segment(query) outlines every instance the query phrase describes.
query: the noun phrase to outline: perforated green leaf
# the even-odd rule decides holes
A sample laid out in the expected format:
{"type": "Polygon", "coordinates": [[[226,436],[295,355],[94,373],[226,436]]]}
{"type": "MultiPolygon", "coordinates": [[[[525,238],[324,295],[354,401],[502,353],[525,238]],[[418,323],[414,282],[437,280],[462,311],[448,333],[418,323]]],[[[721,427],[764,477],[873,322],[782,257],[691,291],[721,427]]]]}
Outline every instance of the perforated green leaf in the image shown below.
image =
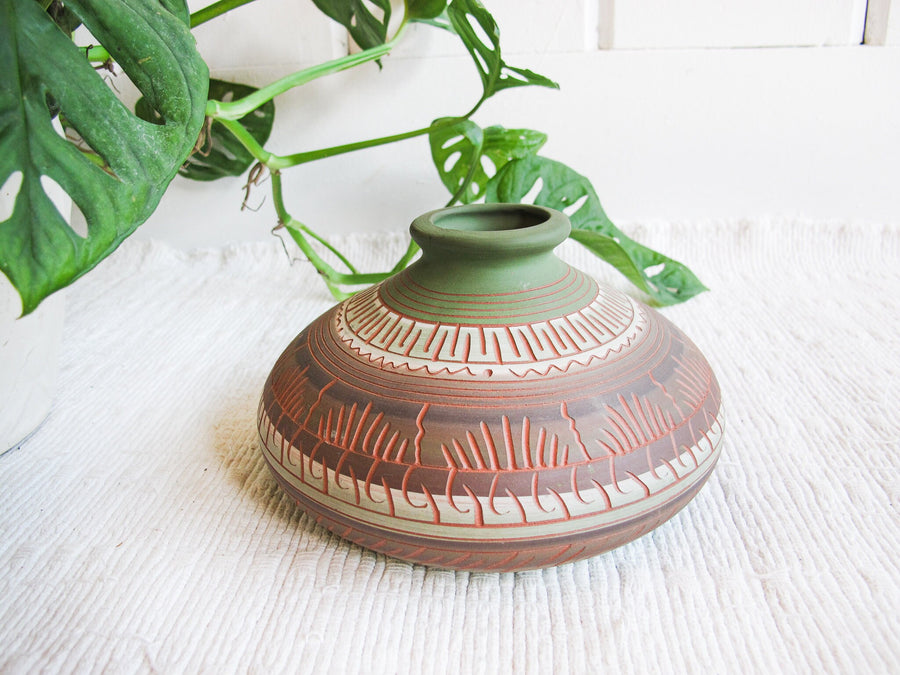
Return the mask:
{"type": "Polygon", "coordinates": [[[469,203],[469,187],[483,150],[484,134],[480,126],[469,120],[461,120],[451,126],[440,126],[441,120],[436,120],[432,125],[433,129],[429,133],[429,140],[433,162],[443,183],[450,193],[463,203],[469,203]]]}
{"type": "Polygon", "coordinates": [[[391,5],[390,0],[313,0],[314,4],[325,14],[345,27],[353,39],[361,48],[366,49],[386,43],[387,31],[391,15],[391,5]]]}
{"type": "Polygon", "coordinates": [[[473,58],[483,84],[483,100],[501,90],[512,87],[535,85],[559,89],[558,84],[543,76],[526,69],[509,66],[503,59],[501,53],[499,28],[490,13],[476,0],[453,0],[448,7],[448,16],[454,29],[473,58]]]}
{"type": "Polygon", "coordinates": [[[6,0],[0,3],[0,160],[0,185],[19,175],[22,180],[11,216],[0,224],[0,268],[21,294],[25,314],[33,310],[44,297],[77,279],[115,249],[154,210],[171,179],[195,143],[204,118],[208,73],[185,23],[160,2],[151,0],[67,0],[67,6],[103,45],[163,119],[159,125],[138,118],[122,104],[80,51],[34,0],[6,0]],[[42,186],[42,176],[57,182],[72,198],[88,221],[87,237],[77,234],[53,205],[42,186]],[[54,99],[70,126],[78,132],[93,153],[87,154],[54,132],[47,97],[54,99]]]}
{"type": "Polygon", "coordinates": [[[525,129],[506,129],[501,126],[493,126],[483,129],[469,120],[463,120],[448,126],[441,125],[446,120],[435,120],[429,139],[433,161],[443,183],[454,197],[464,204],[479,200],[483,195],[489,180],[510,160],[529,156],[537,152],[546,141],[546,135],[537,131],[525,129]]]}
{"type": "Polygon", "coordinates": [[[684,265],[627,237],[607,217],[591,184],[587,179],[562,163],[538,156],[533,156],[508,162],[487,185],[486,198],[487,202],[520,202],[530,196],[529,202],[563,211],[571,219],[573,229],[571,237],[613,266],[660,305],[669,305],[685,301],[707,289],[692,272],[684,265]]]}
{"type": "Polygon", "coordinates": [[[406,0],[407,15],[411,19],[429,20],[439,16],[446,8],[447,0],[406,0]]]}

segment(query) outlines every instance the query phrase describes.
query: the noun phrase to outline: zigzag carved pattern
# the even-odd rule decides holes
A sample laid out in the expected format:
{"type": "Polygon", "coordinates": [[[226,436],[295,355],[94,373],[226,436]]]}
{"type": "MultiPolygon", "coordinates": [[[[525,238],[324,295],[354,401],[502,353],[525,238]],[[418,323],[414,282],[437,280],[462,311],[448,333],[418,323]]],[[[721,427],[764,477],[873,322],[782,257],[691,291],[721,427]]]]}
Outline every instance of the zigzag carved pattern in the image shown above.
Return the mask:
{"type": "Polygon", "coordinates": [[[532,323],[503,325],[503,318],[498,316],[497,325],[448,325],[415,319],[393,310],[382,301],[375,287],[353,297],[342,307],[336,318],[339,334],[358,353],[376,358],[380,353],[433,362],[468,364],[531,364],[589,352],[610,343],[627,331],[633,334],[637,316],[636,305],[626,296],[601,291],[589,305],[578,311],[559,318],[532,323]]]}
{"type": "MultiPolygon", "coordinates": [[[[528,364],[520,366],[502,364],[478,365],[465,365],[458,367],[407,358],[397,358],[384,354],[377,355],[359,345],[355,346],[352,338],[343,338],[342,341],[349,351],[359,357],[365,359],[373,366],[380,368],[388,366],[411,373],[422,373],[432,376],[448,376],[464,374],[474,377],[485,375],[489,376],[505,374],[520,379],[553,375],[563,375],[580,367],[587,367],[607,359],[613,354],[620,354],[631,347],[637,339],[636,335],[621,339],[610,345],[595,349],[590,352],[536,365],[528,364]]],[[[639,326],[636,334],[642,331],[643,327],[639,326]]]]}

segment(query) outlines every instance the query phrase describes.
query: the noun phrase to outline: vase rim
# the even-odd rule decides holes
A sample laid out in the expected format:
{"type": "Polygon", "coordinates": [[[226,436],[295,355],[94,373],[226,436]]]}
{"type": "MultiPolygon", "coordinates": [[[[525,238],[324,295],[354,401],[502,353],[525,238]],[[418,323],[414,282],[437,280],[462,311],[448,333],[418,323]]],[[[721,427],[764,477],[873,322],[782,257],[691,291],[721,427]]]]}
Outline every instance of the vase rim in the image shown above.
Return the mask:
{"type": "Polygon", "coordinates": [[[434,210],[417,217],[410,226],[411,236],[426,253],[429,248],[495,254],[504,252],[519,254],[528,252],[551,251],[568,237],[572,226],[563,212],[537,205],[510,203],[492,203],[463,205],[434,210]]]}

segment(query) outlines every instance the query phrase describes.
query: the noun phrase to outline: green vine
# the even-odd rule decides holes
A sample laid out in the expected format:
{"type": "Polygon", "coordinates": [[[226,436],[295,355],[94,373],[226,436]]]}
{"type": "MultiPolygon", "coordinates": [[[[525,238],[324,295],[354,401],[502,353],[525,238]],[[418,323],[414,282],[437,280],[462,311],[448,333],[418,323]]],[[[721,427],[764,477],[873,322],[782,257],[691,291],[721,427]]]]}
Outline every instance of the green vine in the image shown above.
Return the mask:
{"type": "Polygon", "coordinates": [[[360,50],[295,72],[259,88],[210,78],[208,66],[198,52],[192,29],[240,8],[253,0],[216,0],[191,15],[186,0],[10,0],[0,3],[1,72],[10,75],[0,80],[0,117],[10,122],[0,129],[0,185],[21,179],[12,215],[0,224],[0,270],[20,293],[24,314],[33,311],[44,298],[90,271],[153,213],[175,175],[202,181],[247,174],[246,192],[269,173],[278,229],[285,230],[337,299],[406,267],[419,252],[413,242],[388,271],[361,271],[337,246],[287,209],[282,192],[282,172],[303,164],[420,137],[426,139],[437,176],[448,192],[447,204],[527,201],[564,211],[573,225],[571,238],[613,266],[659,306],[683,301],[706,289],[687,267],[626,237],[606,215],[589,180],[566,165],[539,154],[547,135],[535,130],[478,125],[474,118],[487,100],[506,89],[527,86],[559,88],[552,79],[505,61],[496,20],[478,0],[403,0],[401,17],[392,17],[394,0],[311,0],[318,10],[344,27],[360,50]],[[413,23],[453,34],[470,57],[482,87],[466,113],[445,116],[407,131],[320,148],[277,154],[266,146],[274,124],[277,97],[321,78],[374,63],[381,69],[413,23]],[[45,191],[44,178],[50,178],[72,198],[87,222],[87,235],[74,231],[45,191]],[[133,111],[127,110],[107,80],[120,70],[142,94],[133,111]],[[72,43],[83,24],[91,44],[72,43]],[[58,120],[70,143],[60,137],[58,120]]]}
{"type": "MultiPolygon", "coordinates": [[[[509,65],[502,56],[499,28],[490,13],[476,0],[405,0],[402,17],[393,35],[388,35],[391,15],[390,0],[312,0],[321,11],[344,26],[362,50],[293,73],[258,89],[211,80],[206,110],[208,138],[197,146],[228,147],[229,153],[190,158],[180,173],[190,178],[208,180],[224,175],[239,175],[255,164],[254,177],[264,168],[269,172],[278,228],[284,228],[337,300],[346,297],[355,287],[378,282],[408,265],[419,251],[413,242],[390,270],[364,274],[330,242],[287,210],[282,191],[282,172],[302,164],[427,135],[436,171],[451,195],[445,206],[476,201],[520,201],[532,194],[539,183],[545,186],[532,201],[565,211],[573,224],[573,238],[621,271],[656,304],[663,305],[683,301],[705,289],[698,279],[682,264],[630,240],[608,220],[589,181],[566,166],[537,154],[547,137],[533,130],[478,126],[472,118],[489,98],[508,88],[525,86],[558,87],[554,81],[529,70],[509,65]],[[325,76],[383,60],[403,38],[409,24],[417,22],[454,33],[471,56],[483,87],[477,100],[463,115],[439,118],[426,126],[381,137],[282,155],[265,148],[274,113],[273,100],[284,93],[325,76]],[[318,252],[325,250],[336,262],[337,268],[328,263],[318,252]],[[226,101],[212,95],[215,90],[234,98],[226,101]],[[264,123],[253,122],[251,113],[263,118],[264,123]],[[233,161],[234,154],[244,155],[241,161],[233,161]],[[493,172],[486,171],[484,157],[493,172]]],[[[190,25],[195,27],[253,0],[220,0],[190,15],[190,25]]],[[[89,58],[100,58],[103,53],[89,51],[89,58]]]]}

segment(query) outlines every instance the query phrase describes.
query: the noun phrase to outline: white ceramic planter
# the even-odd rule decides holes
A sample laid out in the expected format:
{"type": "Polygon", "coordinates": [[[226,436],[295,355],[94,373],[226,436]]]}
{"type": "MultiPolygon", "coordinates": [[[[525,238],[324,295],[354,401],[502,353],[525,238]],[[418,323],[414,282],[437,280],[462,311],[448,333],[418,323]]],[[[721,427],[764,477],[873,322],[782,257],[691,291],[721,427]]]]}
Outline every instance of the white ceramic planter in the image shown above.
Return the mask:
{"type": "Polygon", "coordinates": [[[64,298],[62,292],[58,292],[43,302],[37,310],[24,318],[16,318],[21,310],[21,302],[8,280],[0,274],[0,378],[0,454],[18,445],[37,428],[50,412],[55,394],[59,365],[59,355],[64,317],[64,298]]]}
{"type": "MultiPolygon", "coordinates": [[[[31,315],[21,318],[21,301],[8,279],[0,272],[0,454],[17,446],[37,428],[50,412],[55,394],[59,365],[59,355],[64,319],[64,299],[62,291],[47,298],[31,315]]],[[[0,190],[0,219],[5,219],[12,211],[19,185],[9,180],[0,190]]],[[[58,185],[46,185],[47,192],[60,212],[68,217],[71,210],[71,199],[58,185]]]]}

